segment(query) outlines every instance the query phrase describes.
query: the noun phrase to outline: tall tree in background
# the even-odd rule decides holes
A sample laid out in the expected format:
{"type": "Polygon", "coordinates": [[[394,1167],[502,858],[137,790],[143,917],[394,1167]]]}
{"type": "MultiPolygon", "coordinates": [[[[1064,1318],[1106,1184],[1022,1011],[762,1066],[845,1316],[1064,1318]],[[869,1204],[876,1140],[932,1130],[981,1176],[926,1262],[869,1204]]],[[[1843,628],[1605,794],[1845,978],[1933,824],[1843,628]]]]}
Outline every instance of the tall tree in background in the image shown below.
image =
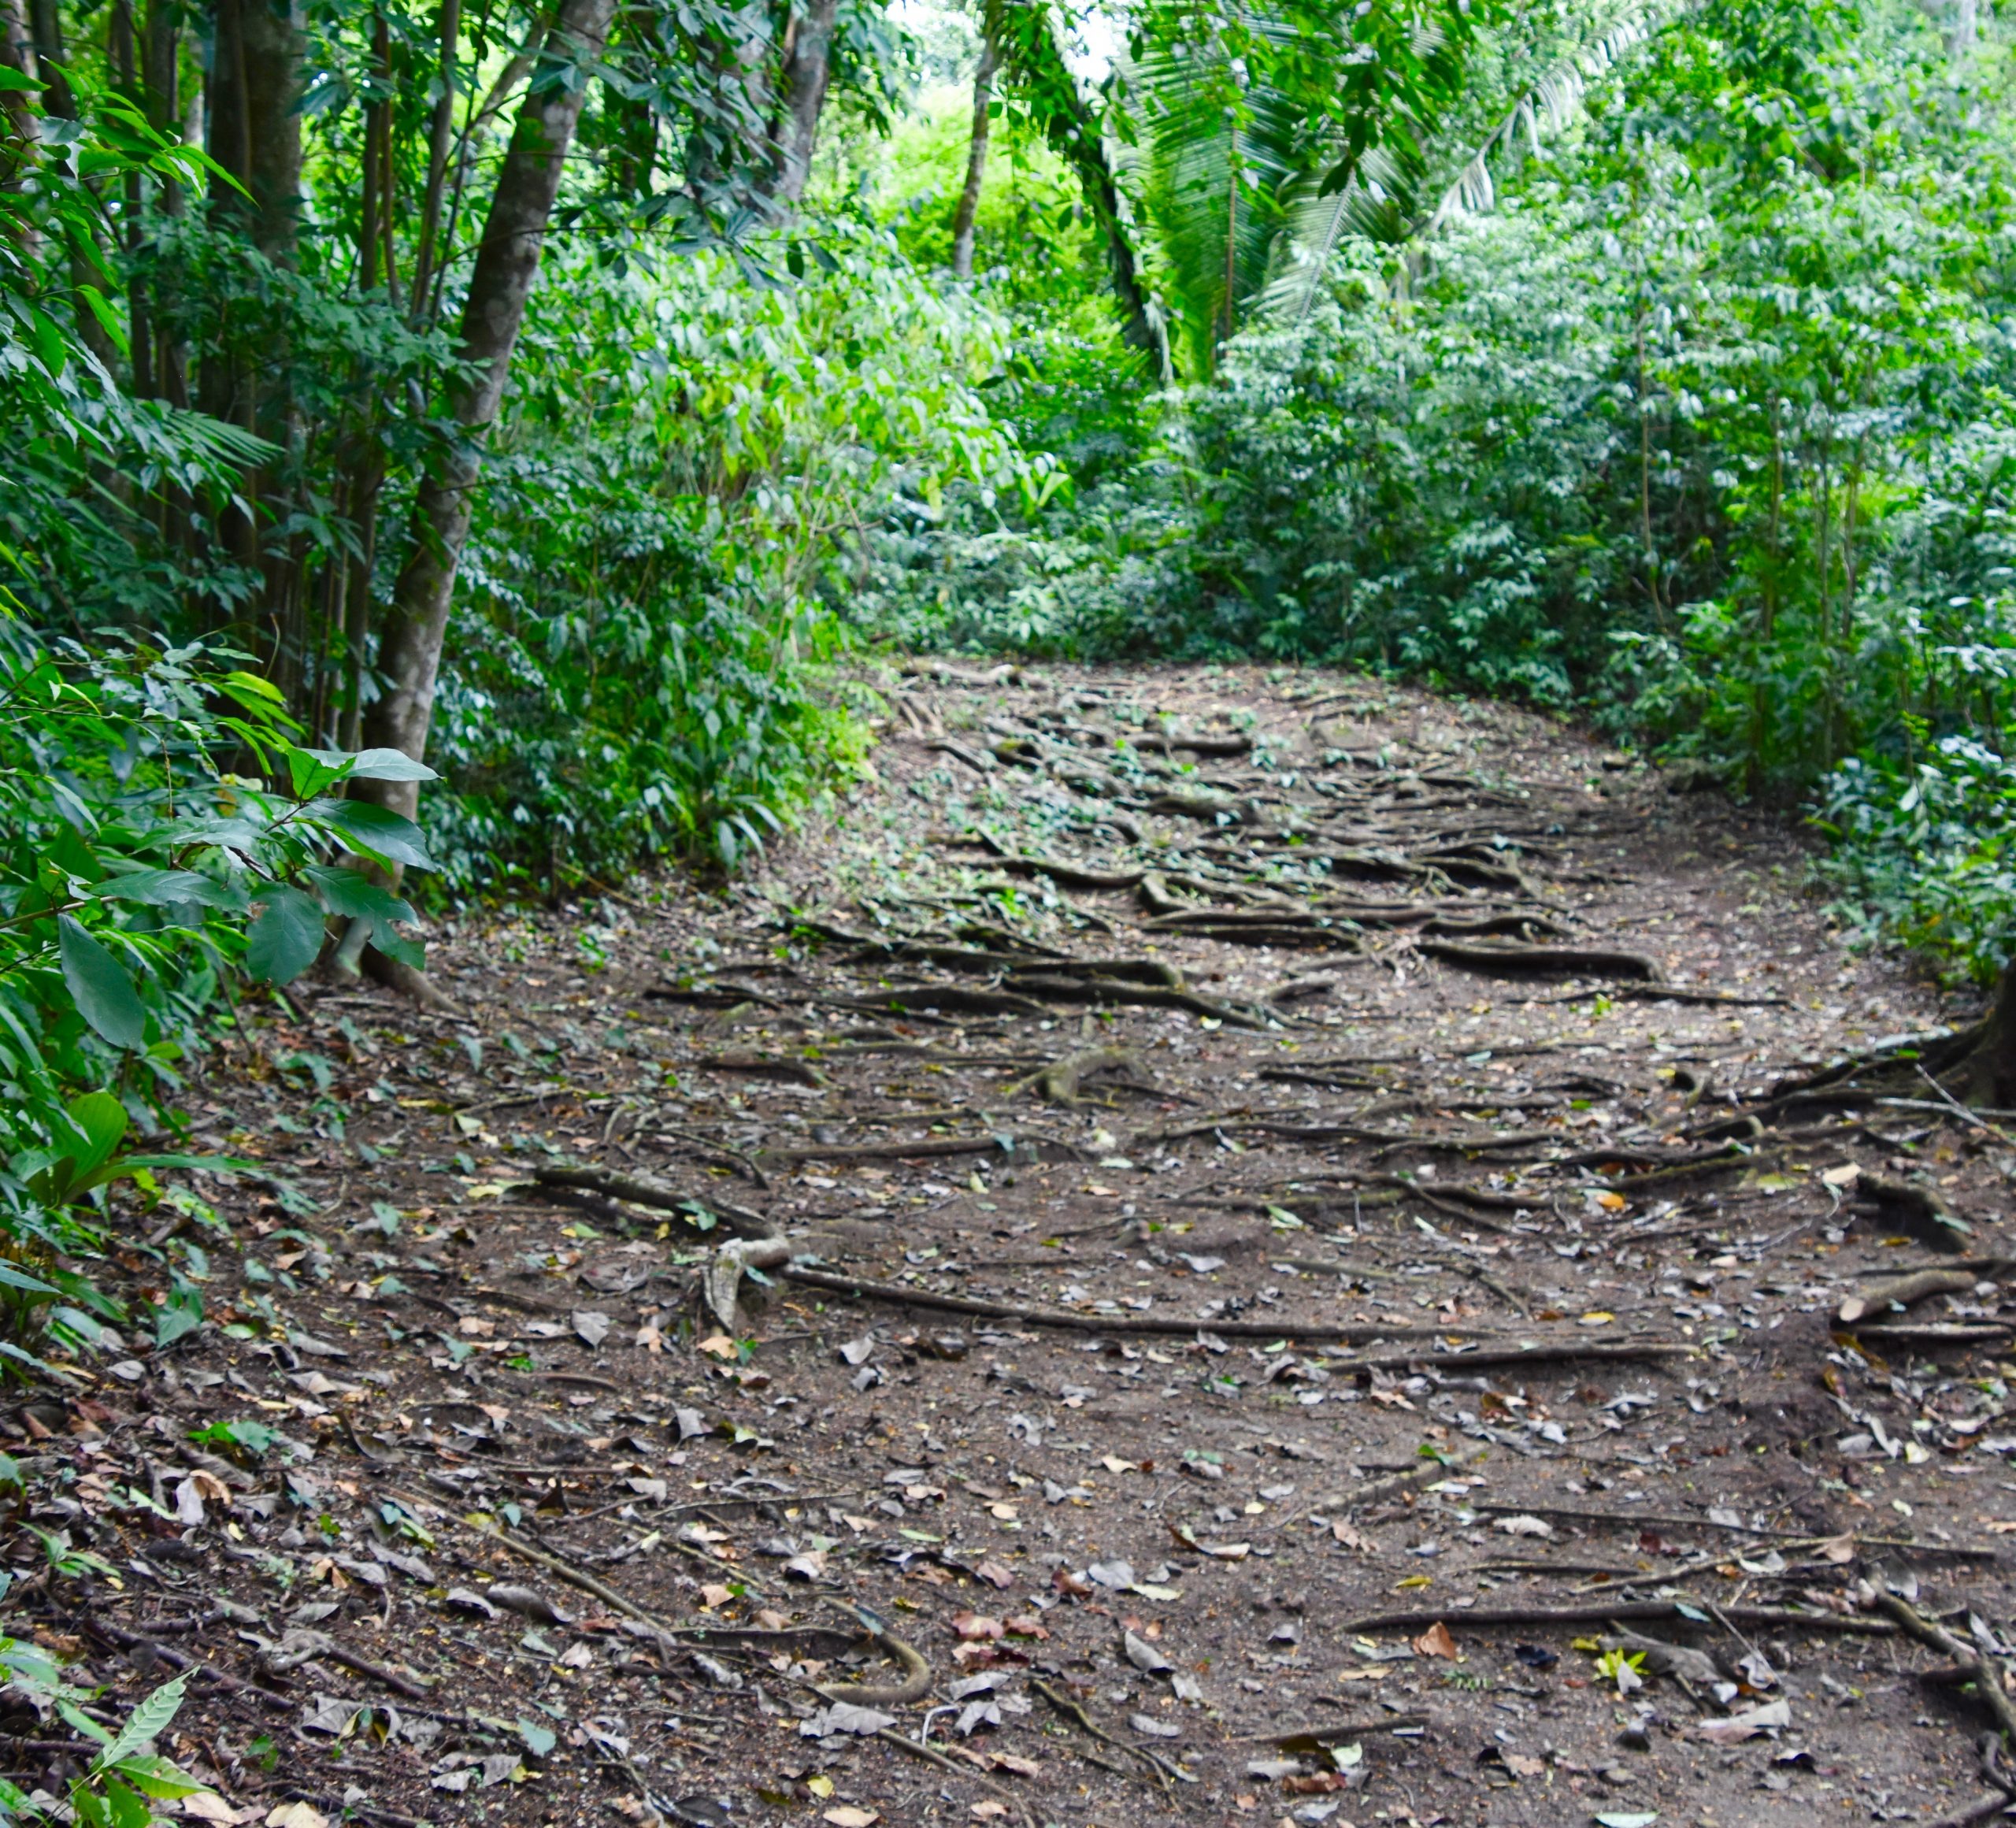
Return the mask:
{"type": "Polygon", "coordinates": [[[802,200],[810,172],[820,120],[829,87],[839,0],[808,0],[802,13],[795,9],[786,31],[781,77],[781,107],[773,135],[777,145],[779,163],[774,195],[780,204],[793,208],[802,200]]]}
{"type": "MultiPolygon", "coordinates": [[[[447,412],[457,434],[422,485],[413,517],[410,548],[390,603],[376,657],[383,688],[363,721],[367,745],[397,748],[418,762],[425,754],[456,573],[469,532],[485,433],[496,417],[587,88],[584,70],[602,55],[615,10],[615,0],[563,0],[532,75],[484,225],[460,323],[459,354],[469,366],[450,393],[447,412]]],[[[376,783],[385,804],[410,818],[417,803],[415,783],[376,783]]]]}
{"type": "Polygon", "coordinates": [[[1018,106],[1080,183],[1088,213],[1098,229],[1106,254],[1108,276],[1121,315],[1124,341],[1149,357],[1163,378],[1172,372],[1163,313],[1143,275],[1135,224],[1106,129],[1103,108],[1088,94],[1072,68],[1065,42],[1066,25],[1048,0],[1029,0],[1002,13],[999,30],[1002,62],[1013,80],[1018,106]]]}
{"type": "Polygon", "coordinates": [[[954,277],[964,282],[972,278],[977,211],[985,180],[995,101],[993,84],[1001,62],[1002,9],[1006,0],[985,0],[981,23],[981,43],[974,76],[971,128],[965,175],[952,225],[951,265],[954,277]]]}

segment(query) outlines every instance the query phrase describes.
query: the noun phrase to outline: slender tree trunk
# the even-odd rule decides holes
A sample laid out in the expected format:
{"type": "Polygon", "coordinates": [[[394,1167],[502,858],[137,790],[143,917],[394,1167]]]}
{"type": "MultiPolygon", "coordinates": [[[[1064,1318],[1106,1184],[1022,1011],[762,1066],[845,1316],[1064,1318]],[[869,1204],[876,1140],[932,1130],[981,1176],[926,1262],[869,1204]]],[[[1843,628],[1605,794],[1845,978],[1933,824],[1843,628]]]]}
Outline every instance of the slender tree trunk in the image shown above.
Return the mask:
{"type": "MultiPolygon", "coordinates": [[[[212,153],[244,189],[213,184],[213,206],[224,220],[239,223],[253,247],[274,265],[291,269],[295,264],[300,221],[302,156],[300,106],[306,42],[299,0],[218,0],[213,74],[212,153]]],[[[227,352],[224,377],[235,418],[281,449],[281,458],[245,482],[249,513],[234,517],[233,544],[239,562],[259,569],[264,576],[260,619],[272,632],[269,652],[276,670],[287,670],[294,661],[279,650],[290,637],[289,611],[299,588],[294,556],[287,551],[264,551],[260,523],[285,518],[287,472],[298,430],[287,373],[291,354],[284,341],[269,339],[227,352]]],[[[242,623],[233,635],[249,649],[257,647],[256,628],[242,623]]]]}
{"type": "Polygon", "coordinates": [[[238,0],[246,99],[246,132],[249,156],[245,179],[253,198],[252,234],[255,246],[275,263],[291,268],[295,263],[300,215],[302,150],[300,106],[305,39],[299,0],[238,0]]]}
{"type": "Polygon", "coordinates": [[[361,747],[363,707],[361,685],[370,632],[371,587],[376,559],[377,503],[383,479],[382,462],[374,454],[360,464],[351,488],[349,510],[356,526],[360,552],[350,559],[343,595],[343,702],[339,735],[341,747],[351,751],[361,747]]]}
{"type": "Polygon", "coordinates": [[[1647,591],[1662,632],[1667,620],[1660,586],[1658,552],[1655,535],[1651,508],[1651,476],[1648,399],[1646,384],[1647,360],[1645,306],[1641,296],[1635,328],[1637,368],[1636,401],[1640,431],[1640,502],[1642,540],[1647,591]]]}
{"type": "Polygon", "coordinates": [[[376,16],[374,26],[374,60],[380,95],[376,186],[379,201],[376,220],[387,299],[396,310],[399,304],[395,188],[397,164],[395,154],[391,99],[394,87],[388,21],[382,13],[376,16]]]}
{"type": "MultiPolygon", "coordinates": [[[[129,347],[132,391],[137,398],[150,399],[156,396],[152,317],[146,287],[133,271],[128,276],[129,347]]],[[[130,0],[114,0],[108,24],[108,55],[125,100],[146,113],[149,98],[138,73],[136,34],[130,0]]],[[[124,247],[130,263],[138,254],[143,241],[143,191],[139,172],[129,170],[124,180],[124,247]]]]}
{"type": "Polygon", "coordinates": [[[1000,0],[989,0],[983,16],[981,47],[974,77],[971,132],[965,180],[953,224],[951,264],[955,279],[968,282],[972,276],[977,211],[983,190],[990,146],[993,81],[1000,63],[1000,0]]]}
{"type": "MultiPolygon", "coordinates": [[[[5,110],[9,143],[0,149],[0,184],[11,188],[19,185],[22,169],[32,161],[39,136],[36,117],[28,109],[26,95],[10,87],[0,91],[0,108],[5,110]]],[[[37,76],[32,37],[20,0],[0,0],[0,65],[32,83],[37,76]]],[[[26,250],[32,256],[39,244],[39,237],[26,250]]]]}
{"type": "Polygon", "coordinates": [[[780,167],[773,193],[777,202],[794,206],[802,198],[815,150],[818,123],[830,80],[830,56],[839,0],[810,0],[806,9],[795,22],[783,71],[783,115],[780,135],[780,167]]]}
{"type": "Polygon", "coordinates": [[[412,312],[416,322],[424,317],[439,241],[443,197],[452,143],[461,0],[442,0],[438,17],[438,80],[441,87],[430,125],[428,161],[411,291],[412,312]]]}
{"type": "MultiPolygon", "coordinates": [[[[362,736],[367,745],[397,747],[417,760],[424,757],[455,574],[471,521],[472,492],[479,480],[480,436],[495,418],[534,280],[568,152],[584,99],[585,84],[536,80],[523,103],[488,213],[468,289],[461,328],[461,354],[473,371],[450,395],[448,413],[464,436],[440,458],[414,503],[413,544],[389,604],[376,657],[384,688],[364,718],[362,736]]],[[[545,58],[558,65],[592,60],[602,53],[616,0],[564,0],[546,43],[545,58]]],[[[415,783],[364,784],[381,803],[410,817],[418,803],[415,783]]]]}
{"type": "MultiPolygon", "coordinates": [[[[1236,326],[1238,201],[1240,178],[1240,139],[1236,122],[1231,128],[1225,260],[1222,278],[1223,298],[1221,314],[1222,332],[1217,347],[1222,348],[1234,336],[1236,326]]],[[[1212,368],[1215,371],[1217,350],[1212,350],[1212,368]]]]}
{"type": "MultiPolygon", "coordinates": [[[[139,48],[145,113],[150,125],[164,135],[172,136],[178,130],[180,26],[172,0],[150,0],[141,28],[139,48]]],[[[164,321],[150,364],[158,393],[180,408],[187,405],[187,349],[167,325],[176,306],[172,286],[164,285],[154,302],[164,321]]],[[[155,201],[161,217],[177,218],[184,212],[181,184],[172,179],[161,180],[155,201]]]]}
{"type": "Polygon", "coordinates": [[[1949,57],[1957,71],[1971,60],[1978,39],[1978,17],[1977,0],[1955,0],[1951,24],[1947,38],[1949,57]]]}
{"type": "Polygon", "coordinates": [[[1110,276],[1123,317],[1123,341],[1151,356],[1164,378],[1172,373],[1166,329],[1162,317],[1141,279],[1116,168],[1109,153],[1102,124],[1071,70],[1049,9],[1032,9],[1014,49],[1021,73],[1046,103],[1042,124],[1050,145],[1077,172],[1088,204],[1106,242],[1110,276]]]}
{"type": "MultiPolygon", "coordinates": [[[[205,112],[206,148],[217,169],[211,175],[208,193],[210,217],[218,223],[243,222],[250,160],[249,116],[241,21],[243,9],[261,0],[216,0],[205,112]]],[[[204,414],[252,430],[255,425],[250,365],[243,350],[228,347],[204,353],[197,376],[196,403],[204,414]]],[[[245,508],[226,512],[219,530],[234,562],[248,569],[257,563],[256,479],[248,477],[242,493],[246,498],[245,508]]],[[[231,641],[241,649],[251,647],[250,632],[235,610],[224,628],[231,641]]]]}
{"type": "MultiPolygon", "coordinates": [[[[73,121],[79,117],[76,98],[67,73],[68,65],[57,0],[29,0],[28,22],[45,110],[49,115],[73,121]]],[[[102,294],[106,290],[102,265],[82,249],[73,247],[70,263],[74,299],[74,314],[80,340],[109,373],[117,359],[117,347],[84,298],[85,287],[102,294]]]]}
{"type": "Polygon", "coordinates": [[[57,0],[28,0],[28,22],[37,62],[39,76],[44,86],[43,104],[48,113],[70,121],[76,118],[76,99],[67,75],[61,26],[57,0]]]}

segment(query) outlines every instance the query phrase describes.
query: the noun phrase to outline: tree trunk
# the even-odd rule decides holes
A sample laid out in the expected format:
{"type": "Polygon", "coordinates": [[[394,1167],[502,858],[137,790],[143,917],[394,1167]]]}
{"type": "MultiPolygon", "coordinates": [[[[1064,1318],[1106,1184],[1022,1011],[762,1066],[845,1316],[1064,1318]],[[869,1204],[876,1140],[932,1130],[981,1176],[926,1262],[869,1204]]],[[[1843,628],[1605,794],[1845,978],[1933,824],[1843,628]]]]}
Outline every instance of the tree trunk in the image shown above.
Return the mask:
{"type": "Polygon", "coordinates": [[[246,92],[248,164],[243,177],[253,196],[252,239],[261,252],[280,265],[295,265],[300,211],[302,150],[300,106],[305,39],[298,0],[239,0],[239,13],[246,92]]]}
{"type": "MultiPolygon", "coordinates": [[[[108,24],[108,57],[125,100],[145,114],[149,110],[149,97],[139,72],[139,53],[131,0],[114,0],[108,24]]],[[[157,395],[152,315],[146,287],[135,273],[128,280],[129,345],[132,394],[139,399],[152,399],[157,395]]],[[[139,172],[128,170],[124,179],[124,247],[130,261],[139,252],[143,238],[143,191],[139,172]]]]}
{"type": "MultiPolygon", "coordinates": [[[[67,61],[57,0],[29,0],[28,21],[46,114],[72,121],[78,118],[77,103],[67,74],[67,61]]],[[[83,296],[87,287],[102,294],[108,289],[102,263],[73,242],[70,262],[74,298],[74,317],[80,339],[109,373],[117,358],[113,342],[83,296]]]]}
{"type": "MultiPolygon", "coordinates": [[[[2012,960],[2001,973],[1992,1003],[1981,1020],[1944,1044],[1953,1057],[1931,1066],[1933,1075],[1944,1080],[1964,1102],[2005,1110],[2016,1107],[2016,960],[2012,960]]],[[[1934,1050],[1926,1049],[1926,1059],[1931,1060],[1934,1050]]]]}
{"type": "Polygon", "coordinates": [[[1106,143],[1102,126],[1070,68],[1049,8],[1032,8],[1017,16],[1020,28],[1008,49],[1018,66],[1018,73],[1036,99],[1039,117],[1049,143],[1077,172],[1088,204],[1106,242],[1110,276],[1123,314],[1123,341],[1150,355],[1164,380],[1172,373],[1166,330],[1161,311],[1142,282],[1117,172],[1106,143]]]}
{"type": "MultiPolygon", "coordinates": [[[[11,188],[19,185],[22,169],[31,161],[39,136],[36,118],[28,108],[26,95],[10,88],[0,91],[0,108],[4,108],[10,143],[0,154],[0,184],[11,188]]],[[[0,65],[32,82],[36,76],[32,38],[20,0],[0,0],[0,65]]],[[[39,236],[26,249],[32,256],[39,244],[39,236]]]]}
{"type": "Polygon", "coordinates": [[[1956,69],[1968,64],[1973,54],[1978,38],[1977,0],[1955,0],[1953,17],[1948,35],[1948,54],[1956,69]]]}
{"type": "Polygon", "coordinates": [[[969,282],[972,278],[976,213],[983,189],[989,150],[993,81],[1000,62],[1000,0],[988,0],[983,18],[981,47],[974,77],[972,123],[966,172],[953,225],[951,265],[955,279],[969,282]]]}
{"type": "MultiPolygon", "coordinates": [[[[413,544],[389,604],[376,658],[386,686],[366,715],[361,732],[365,745],[396,747],[417,761],[424,755],[456,571],[470,524],[481,434],[495,417],[539,261],[565,158],[584,100],[586,84],[536,79],[524,102],[491,205],[468,289],[461,328],[461,355],[474,371],[449,397],[448,413],[464,436],[442,457],[414,505],[413,544]]],[[[557,65],[593,61],[602,54],[616,0],[563,0],[541,60],[557,65]]],[[[418,804],[416,783],[359,784],[382,803],[410,818],[418,804]]]]}
{"type": "Polygon", "coordinates": [[[1970,1104],[2007,1110],[2016,1107],[2016,958],[2000,973],[1992,1001],[1981,1018],[1965,1028],[1929,1040],[1915,1040],[1841,1062],[1774,1088],[1773,1103],[1781,1106],[1802,1094],[1825,1092],[1843,1096],[1923,1097],[1933,1088],[1970,1104]]]}
{"type": "Polygon", "coordinates": [[[830,55],[839,0],[810,0],[806,10],[795,23],[783,72],[784,113],[780,131],[780,168],[773,192],[777,202],[795,206],[802,198],[810,174],[816,143],[817,127],[830,78],[830,55]]]}
{"type": "MultiPolygon", "coordinates": [[[[300,219],[302,153],[300,106],[306,41],[299,0],[217,0],[209,104],[211,157],[234,183],[214,176],[210,188],[212,212],[219,221],[238,225],[254,249],[278,266],[295,265],[300,219]]],[[[237,347],[205,360],[198,397],[205,411],[240,424],[286,451],[295,439],[295,417],[286,378],[286,348],[237,347]]],[[[261,526],[285,517],[285,482],[272,466],[244,480],[245,507],[228,516],[224,533],[235,562],[263,573],[263,615],[278,642],[284,638],[276,617],[293,598],[298,583],[289,554],[264,551],[261,526]]],[[[240,610],[228,632],[234,643],[253,652],[260,647],[258,623],[240,610]]]]}
{"type": "Polygon", "coordinates": [[[217,0],[208,111],[209,150],[228,177],[213,177],[209,191],[213,206],[222,216],[239,221],[254,247],[280,265],[293,265],[298,225],[302,154],[299,107],[305,40],[296,0],[217,0]]]}
{"type": "MultiPolygon", "coordinates": [[[[179,135],[179,61],[180,26],[173,0],[150,0],[142,25],[139,51],[146,116],[150,125],[166,137],[179,135]]],[[[187,348],[164,321],[152,367],[157,392],[177,408],[187,406],[187,348]]],[[[184,213],[182,186],[172,178],[160,180],[156,198],[161,217],[175,219],[184,213]]],[[[172,316],[176,302],[171,293],[165,292],[155,301],[165,321],[172,316]]]]}
{"type": "Polygon", "coordinates": [[[28,23],[38,66],[39,78],[44,86],[43,101],[47,113],[68,120],[76,119],[76,104],[66,71],[61,27],[57,0],[28,0],[28,23]]]}
{"type": "Polygon", "coordinates": [[[424,322],[439,239],[443,202],[452,143],[461,0],[441,0],[438,18],[438,79],[441,89],[430,127],[428,160],[411,292],[412,317],[417,324],[424,322]]]}

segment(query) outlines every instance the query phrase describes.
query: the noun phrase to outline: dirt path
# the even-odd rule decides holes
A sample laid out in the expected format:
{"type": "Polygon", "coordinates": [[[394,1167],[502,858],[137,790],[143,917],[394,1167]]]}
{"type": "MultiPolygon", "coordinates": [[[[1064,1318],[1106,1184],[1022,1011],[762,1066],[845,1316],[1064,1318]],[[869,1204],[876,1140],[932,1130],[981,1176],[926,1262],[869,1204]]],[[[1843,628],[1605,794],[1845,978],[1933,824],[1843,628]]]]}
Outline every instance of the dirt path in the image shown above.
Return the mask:
{"type": "MultiPolygon", "coordinates": [[[[169,1348],[88,1365],[88,1395],[37,1398],[16,1422],[36,1521],[117,1571],[34,1574],[13,1610],[125,1704],[175,1667],[201,1664],[175,1746],[250,1822],[354,1811],[365,1821],[958,1822],[1695,1823],[1988,1819],[1974,1741],[1988,1715],[1895,1621],[1897,1593],[1992,1652],[2016,1636],[2003,1543],[2016,1444],[1996,1264],[2016,1151],[1925,1096],[1772,1100],[1782,1081],[1940,1014],[1925,991],[1829,937],[1791,840],[1529,717],[1304,672],[1108,673],[912,677],[876,760],[880,786],[727,899],[682,890],[460,933],[435,955],[465,1022],[313,988],[201,1095],[212,1144],[269,1159],[274,1183],[217,1192],[233,1233],[144,1220],[209,1318],[169,1348]],[[1873,1278],[1933,1264],[1940,1292],[1847,1333],[1836,1311],[1873,1278]],[[732,1235],[770,1265],[729,1309],[715,1246],[732,1235]],[[1868,1187],[1931,1185],[1966,1236],[1868,1187]]],[[[48,1783],[62,1728],[20,1719],[17,1781],[48,1783]]]]}

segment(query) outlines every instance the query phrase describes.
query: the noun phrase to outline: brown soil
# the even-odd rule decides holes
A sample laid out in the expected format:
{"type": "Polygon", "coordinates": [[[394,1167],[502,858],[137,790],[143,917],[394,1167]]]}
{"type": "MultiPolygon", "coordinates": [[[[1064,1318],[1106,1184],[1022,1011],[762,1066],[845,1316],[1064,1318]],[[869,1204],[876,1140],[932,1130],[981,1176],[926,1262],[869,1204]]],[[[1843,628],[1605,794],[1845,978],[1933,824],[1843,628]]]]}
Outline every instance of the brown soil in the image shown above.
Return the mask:
{"type": "MultiPolygon", "coordinates": [[[[196,1278],[208,1318],[168,1348],[109,1347],[13,1413],[30,1519],[100,1560],[59,1577],[18,1532],[11,1626],[72,1659],[111,1718],[178,1667],[197,1671],[165,1743],[248,1821],[285,1820],[763,1822],[1241,1823],[1930,1821],[1987,1798],[1973,1743],[1988,1716],[1882,1609],[1896,1592],[1991,1653],[2016,1634],[2001,1546],[2012,1508],[2003,1214],[2016,1148],[1926,1085],[1920,1098],[1769,1103],[1774,1083],[1940,1017],[1933,996],[1829,927],[1796,834],[1666,784],[1543,720],[1325,674],[1054,669],[906,680],[869,791],[726,895],[678,885],[435,934],[432,969],[465,1018],[321,985],[249,1023],[193,1096],[209,1144],[264,1159],[269,1184],[200,1182],[229,1231],[161,1209],[131,1221],[133,1286],[196,1278]],[[1981,1278],[1845,1333],[1834,1310],[1872,1279],[1956,1257],[1981,1278]],[[745,1281],[733,1329],[705,1305],[701,1271],[726,1236],[787,1237],[799,1265],[745,1281]],[[1628,1693],[1595,1645],[1624,1631],[1654,1641],[1628,1693]],[[566,1166],[623,1177],[622,1196],[532,1181],[566,1166]],[[1858,1200],[1855,1172],[1938,1197],[1858,1200]]],[[[16,1708],[15,1781],[59,1789],[68,1728],[16,1708]]]]}

